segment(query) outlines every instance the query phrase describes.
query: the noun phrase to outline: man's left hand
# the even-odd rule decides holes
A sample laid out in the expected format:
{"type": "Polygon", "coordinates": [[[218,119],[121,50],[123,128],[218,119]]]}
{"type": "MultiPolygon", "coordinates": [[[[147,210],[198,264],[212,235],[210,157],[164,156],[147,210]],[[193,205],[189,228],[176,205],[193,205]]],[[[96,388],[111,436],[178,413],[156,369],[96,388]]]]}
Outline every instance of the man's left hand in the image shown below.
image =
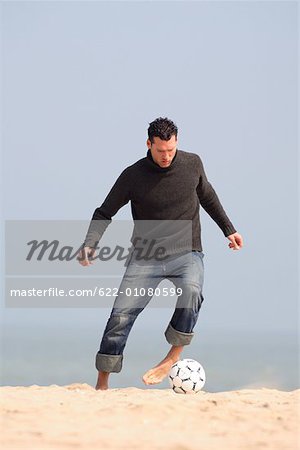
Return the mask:
{"type": "Polygon", "coordinates": [[[234,250],[238,250],[242,248],[243,246],[243,240],[242,236],[238,233],[237,232],[233,234],[232,234],[227,237],[231,242],[228,244],[229,248],[231,248],[234,250]]]}

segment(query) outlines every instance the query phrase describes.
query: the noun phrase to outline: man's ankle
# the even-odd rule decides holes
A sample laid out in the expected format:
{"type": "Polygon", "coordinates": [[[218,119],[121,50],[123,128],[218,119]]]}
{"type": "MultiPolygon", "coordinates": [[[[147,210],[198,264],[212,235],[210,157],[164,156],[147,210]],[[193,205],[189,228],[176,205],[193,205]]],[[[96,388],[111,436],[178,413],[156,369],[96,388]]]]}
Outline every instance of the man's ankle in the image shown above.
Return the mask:
{"type": "Polygon", "coordinates": [[[108,372],[98,370],[98,377],[96,385],[96,390],[104,390],[108,389],[108,380],[110,373],[108,372]]]}

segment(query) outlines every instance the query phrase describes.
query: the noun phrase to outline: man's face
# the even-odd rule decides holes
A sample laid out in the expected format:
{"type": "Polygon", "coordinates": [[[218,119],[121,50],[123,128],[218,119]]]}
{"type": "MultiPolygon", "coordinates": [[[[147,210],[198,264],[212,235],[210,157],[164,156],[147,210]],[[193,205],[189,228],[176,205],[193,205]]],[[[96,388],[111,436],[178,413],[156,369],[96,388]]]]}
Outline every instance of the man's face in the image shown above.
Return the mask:
{"type": "Polygon", "coordinates": [[[169,141],[162,140],[158,137],[154,136],[154,143],[151,144],[151,142],[148,138],[147,143],[148,149],[150,149],[153,160],[162,168],[168,167],[171,163],[175,155],[177,146],[177,139],[174,134],[169,141]]]}

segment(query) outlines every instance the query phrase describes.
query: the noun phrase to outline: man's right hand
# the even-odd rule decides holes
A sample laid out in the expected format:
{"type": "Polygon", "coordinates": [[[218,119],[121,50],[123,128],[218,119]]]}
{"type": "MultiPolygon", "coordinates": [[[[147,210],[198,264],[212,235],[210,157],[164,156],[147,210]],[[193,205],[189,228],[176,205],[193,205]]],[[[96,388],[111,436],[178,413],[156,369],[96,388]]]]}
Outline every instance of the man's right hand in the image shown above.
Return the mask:
{"type": "Polygon", "coordinates": [[[78,262],[83,266],[88,266],[94,263],[91,261],[91,259],[94,255],[96,250],[94,248],[88,247],[84,247],[79,253],[79,254],[77,257],[78,262]]]}

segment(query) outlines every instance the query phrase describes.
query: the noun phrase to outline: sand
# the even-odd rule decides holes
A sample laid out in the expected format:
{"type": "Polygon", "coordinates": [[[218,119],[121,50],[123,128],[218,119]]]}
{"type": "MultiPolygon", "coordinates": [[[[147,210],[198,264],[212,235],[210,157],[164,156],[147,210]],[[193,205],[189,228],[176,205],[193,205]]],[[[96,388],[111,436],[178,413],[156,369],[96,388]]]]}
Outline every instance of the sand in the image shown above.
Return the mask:
{"type": "Polygon", "coordinates": [[[65,386],[52,385],[48,386],[10,387],[0,387],[1,419],[0,449],[4,450],[9,449],[108,449],[187,450],[191,449],[238,450],[247,449],[298,450],[300,441],[299,436],[300,418],[299,411],[300,389],[289,392],[266,388],[209,393],[204,390],[195,395],[182,395],[173,393],[171,389],[139,389],[134,387],[96,391],[92,386],[85,384],[72,384],[65,386]]]}

